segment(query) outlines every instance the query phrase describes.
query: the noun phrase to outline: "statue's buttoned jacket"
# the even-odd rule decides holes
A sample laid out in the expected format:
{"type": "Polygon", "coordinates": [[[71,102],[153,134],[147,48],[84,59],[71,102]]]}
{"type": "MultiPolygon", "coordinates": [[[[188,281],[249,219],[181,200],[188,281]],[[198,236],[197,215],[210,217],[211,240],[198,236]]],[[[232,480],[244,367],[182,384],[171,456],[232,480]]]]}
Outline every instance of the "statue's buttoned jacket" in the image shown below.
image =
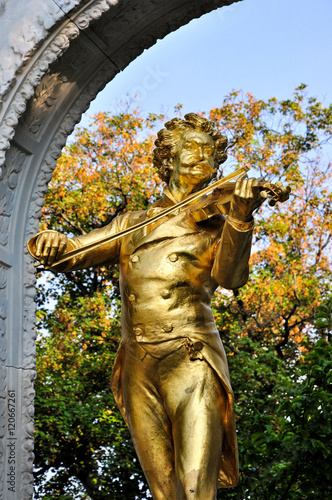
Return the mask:
{"type": "MultiPolygon", "coordinates": [[[[126,415],[122,394],[121,379],[122,363],[125,350],[132,349],[137,357],[143,360],[147,353],[156,358],[164,358],[185,345],[191,357],[206,360],[217,374],[225,390],[226,398],[223,418],[224,436],[222,460],[219,477],[219,486],[235,486],[238,476],[237,454],[232,392],[226,357],[214,320],[210,305],[211,298],[218,285],[231,289],[238,288],[246,283],[248,276],[248,263],[251,245],[252,228],[238,226],[222,216],[196,223],[188,209],[157,222],[119,240],[104,245],[96,250],[88,252],[60,266],[57,270],[66,271],[101,264],[106,264],[118,260],[120,268],[120,285],[122,305],[122,339],[112,375],[112,387],[116,400],[125,419],[126,415]]],[[[105,228],[93,231],[87,235],[69,240],[69,250],[80,247],[107,234],[117,233],[144,220],[173,202],[169,197],[165,196],[148,211],[128,213],[115,219],[105,228]]]]}

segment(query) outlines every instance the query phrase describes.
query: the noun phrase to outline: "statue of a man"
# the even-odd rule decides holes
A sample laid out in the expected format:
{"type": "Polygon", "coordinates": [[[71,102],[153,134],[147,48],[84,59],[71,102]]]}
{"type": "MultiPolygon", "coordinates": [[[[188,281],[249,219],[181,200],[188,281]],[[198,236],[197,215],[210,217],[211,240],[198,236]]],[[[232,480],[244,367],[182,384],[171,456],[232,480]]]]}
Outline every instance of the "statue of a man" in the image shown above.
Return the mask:
{"type": "Polygon", "coordinates": [[[191,113],[183,119],[172,119],[158,134],[153,160],[166,184],[163,197],[147,210],[124,214],[113,220],[108,226],[71,239],[54,231],[41,232],[28,242],[29,252],[44,265],[61,272],[119,261],[122,305],[122,337],[112,376],[112,390],[123,416],[129,427],[137,453],[154,500],[215,500],[217,487],[233,487],[238,482],[238,466],[232,392],[225,353],[214,320],[210,305],[211,298],[218,285],[228,289],[236,289],[246,284],[253,227],[253,212],[264,200],[260,193],[257,180],[241,178],[236,183],[226,217],[220,214],[199,222],[194,219],[190,210],[185,209],[111,243],[107,243],[57,266],[57,260],[67,252],[151,218],[155,213],[179,202],[207,185],[216,173],[219,164],[227,158],[225,154],[226,138],[216,131],[208,120],[191,113]]]}

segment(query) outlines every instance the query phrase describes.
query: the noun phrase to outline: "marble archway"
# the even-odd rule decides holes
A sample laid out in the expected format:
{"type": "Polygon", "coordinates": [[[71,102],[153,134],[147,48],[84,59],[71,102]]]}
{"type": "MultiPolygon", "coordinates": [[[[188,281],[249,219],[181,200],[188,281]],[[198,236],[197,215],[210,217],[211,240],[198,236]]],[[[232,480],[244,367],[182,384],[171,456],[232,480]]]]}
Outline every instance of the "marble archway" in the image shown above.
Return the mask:
{"type": "Polygon", "coordinates": [[[169,33],[193,19],[218,7],[231,4],[239,0],[170,0],[166,2],[159,0],[1,0],[0,5],[0,45],[2,49],[0,60],[0,271],[0,497],[6,500],[32,500],[33,434],[35,359],[34,306],[35,280],[33,263],[25,248],[26,240],[37,231],[44,193],[67,137],[99,91],[144,50],[169,33]]]}

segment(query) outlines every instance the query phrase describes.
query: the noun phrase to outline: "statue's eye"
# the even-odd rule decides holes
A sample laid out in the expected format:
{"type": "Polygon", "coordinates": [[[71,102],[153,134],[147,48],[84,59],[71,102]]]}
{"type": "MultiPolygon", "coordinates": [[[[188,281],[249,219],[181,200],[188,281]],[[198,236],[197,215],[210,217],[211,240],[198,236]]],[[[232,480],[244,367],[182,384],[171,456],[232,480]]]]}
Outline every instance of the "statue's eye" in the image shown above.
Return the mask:
{"type": "Polygon", "coordinates": [[[188,143],[185,144],[185,148],[189,150],[193,150],[196,149],[196,145],[193,143],[188,142],[188,143]]]}

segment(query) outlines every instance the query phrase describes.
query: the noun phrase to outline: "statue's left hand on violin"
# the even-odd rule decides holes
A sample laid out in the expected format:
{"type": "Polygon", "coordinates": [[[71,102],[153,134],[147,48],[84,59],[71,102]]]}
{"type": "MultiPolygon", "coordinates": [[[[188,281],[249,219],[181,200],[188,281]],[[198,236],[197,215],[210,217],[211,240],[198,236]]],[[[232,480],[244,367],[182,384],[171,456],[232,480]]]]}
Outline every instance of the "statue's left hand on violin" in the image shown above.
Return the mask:
{"type": "MultiPolygon", "coordinates": [[[[290,186],[284,186],[279,180],[274,184],[261,178],[258,179],[252,178],[248,180],[245,186],[235,182],[222,182],[227,179],[222,179],[209,186],[210,190],[209,194],[201,196],[196,203],[190,206],[190,210],[194,218],[197,222],[210,218],[218,214],[228,215],[240,221],[245,222],[252,218],[252,214],[266,199],[271,207],[275,206],[279,202],[284,202],[288,200],[291,190],[290,186]],[[253,196],[246,198],[243,189],[251,190],[253,196]],[[250,207],[247,205],[252,202],[250,207]],[[246,199],[246,202],[240,201],[246,199]]],[[[244,179],[246,175],[242,175],[239,179],[244,179]]]]}

